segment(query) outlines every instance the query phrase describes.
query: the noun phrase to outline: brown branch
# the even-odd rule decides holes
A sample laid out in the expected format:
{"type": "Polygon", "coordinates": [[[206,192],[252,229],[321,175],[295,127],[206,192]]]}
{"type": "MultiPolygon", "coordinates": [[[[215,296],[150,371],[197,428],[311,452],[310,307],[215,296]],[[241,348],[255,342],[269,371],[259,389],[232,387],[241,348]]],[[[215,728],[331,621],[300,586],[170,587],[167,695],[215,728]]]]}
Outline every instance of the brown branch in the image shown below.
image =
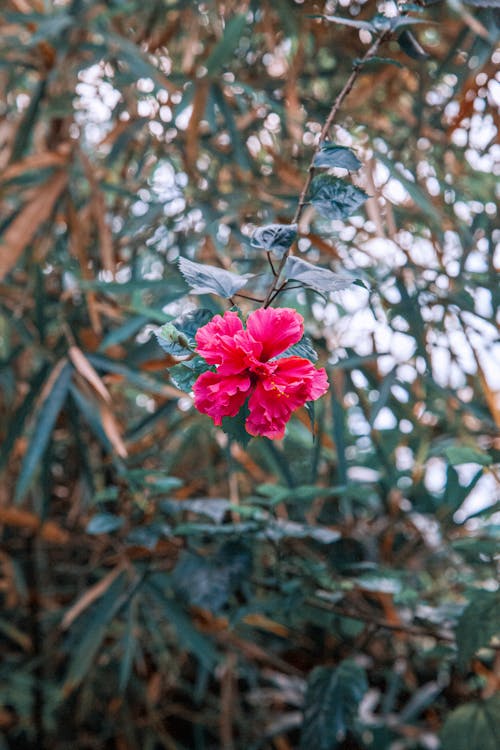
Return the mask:
{"type": "MultiPolygon", "coordinates": [[[[324,141],[327,137],[338,112],[344,101],[351,91],[363,67],[376,53],[382,42],[387,39],[389,34],[385,33],[375,39],[361,59],[357,60],[353,65],[349,77],[336,98],[321,131],[318,143],[313,153],[307,172],[306,178],[298,200],[298,204],[294,215],[290,223],[292,224],[299,223],[306,201],[306,197],[315,172],[314,160],[324,141]]],[[[268,307],[276,295],[277,289],[276,285],[282,272],[291,248],[289,248],[281,259],[274,278],[264,301],[264,308],[268,307]]]]}

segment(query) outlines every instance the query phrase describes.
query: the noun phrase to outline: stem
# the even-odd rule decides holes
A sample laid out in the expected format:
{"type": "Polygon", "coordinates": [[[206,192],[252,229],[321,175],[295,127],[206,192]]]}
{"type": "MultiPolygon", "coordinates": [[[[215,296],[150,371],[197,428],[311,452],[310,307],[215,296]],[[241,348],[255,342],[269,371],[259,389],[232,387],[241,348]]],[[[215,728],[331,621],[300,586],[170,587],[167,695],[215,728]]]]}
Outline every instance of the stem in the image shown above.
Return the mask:
{"type": "MultiPolygon", "coordinates": [[[[299,197],[295,213],[290,223],[292,224],[299,223],[306,201],[306,196],[314,175],[314,160],[324,141],[328,136],[331,127],[343,102],[351,91],[359,74],[364,66],[376,53],[380,45],[388,36],[387,32],[375,39],[361,59],[354,63],[350,74],[346,82],[336,98],[321,131],[318,143],[313,153],[307,172],[306,178],[299,197]]],[[[283,287],[278,289],[276,285],[282,272],[291,248],[284,253],[281,259],[273,281],[264,300],[264,308],[268,307],[283,287]]]]}

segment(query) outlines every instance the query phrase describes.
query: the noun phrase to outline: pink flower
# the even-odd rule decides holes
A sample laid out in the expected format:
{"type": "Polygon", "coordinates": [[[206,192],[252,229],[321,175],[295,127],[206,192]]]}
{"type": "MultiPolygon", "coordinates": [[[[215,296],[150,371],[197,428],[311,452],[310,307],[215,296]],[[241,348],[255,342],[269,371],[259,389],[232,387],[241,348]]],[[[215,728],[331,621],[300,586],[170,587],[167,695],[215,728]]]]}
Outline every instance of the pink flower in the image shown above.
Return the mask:
{"type": "Polygon", "coordinates": [[[282,438],[291,413],[309,401],[316,400],[328,390],[328,380],[324,369],[316,369],[309,360],[295,356],[273,359],[300,340],[303,334],[303,317],[294,310],[286,308],[263,308],[251,313],[248,317],[246,331],[236,312],[227,312],[222,316],[218,315],[196,332],[197,353],[216,368],[216,372],[208,371],[199,376],[194,385],[195,406],[201,412],[210,416],[216,425],[221,425],[223,417],[236,415],[248,399],[249,414],[244,425],[250,434],[266,436],[272,439],[282,438]]]}

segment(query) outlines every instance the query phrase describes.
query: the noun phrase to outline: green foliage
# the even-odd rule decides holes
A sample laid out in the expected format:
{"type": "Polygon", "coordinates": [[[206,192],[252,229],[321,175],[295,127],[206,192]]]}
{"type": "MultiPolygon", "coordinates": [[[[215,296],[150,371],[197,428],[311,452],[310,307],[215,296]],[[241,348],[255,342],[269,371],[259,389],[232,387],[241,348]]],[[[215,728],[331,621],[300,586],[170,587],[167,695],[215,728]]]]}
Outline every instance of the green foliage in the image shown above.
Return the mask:
{"type": "Polygon", "coordinates": [[[458,708],[451,713],[446,721],[441,734],[442,750],[469,750],[473,747],[483,748],[485,750],[497,750],[500,739],[500,695],[496,694],[487,700],[479,702],[473,702],[458,708]]]}
{"type": "Polygon", "coordinates": [[[354,729],[359,704],[368,688],[365,671],[353,661],[345,660],[337,668],[319,667],[314,670],[308,680],[304,711],[304,719],[301,738],[301,749],[316,747],[320,750],[335,750],[345,737],[347,732],[354,729]]]}
{"type": "Polygon", "coordinates": [[[459,664],[464,668],[472,657],[480,648],[489,646],[491,638],[500,636],[500,591],[486,591],[476,590],[472,594],[468,604],[458,621],[456,631],[459,664]]]}
{"type": "Polygon", "coordinates": [[[336,16],[310,17],[308,4],[292,1],[239,4],[86,0],[36,3],[8,1],[0,11],[1,72],[0,391],[0,747],[14,750],[85,748],[274,750],[279,747],[419,750],[442,741],[442,750],[498,747],[498,698],[493,695],[498,644],[499,452],[498,305],[497,121],[494,98],[499,15],[490,3],[399,3],[400,15],[377,16],[375,3],[352,4],[336,16]],[[328,369],[329,394],[293,415],[283,440],[251,439],[244,427],[245,410],[218,429],[192,405],[192,384],[208,365],[194,352],[196,330],[231,306],[244,316],[265,303],[297,309],[304,318],[305,337],[282,355],[304,357],[328,369]]]}

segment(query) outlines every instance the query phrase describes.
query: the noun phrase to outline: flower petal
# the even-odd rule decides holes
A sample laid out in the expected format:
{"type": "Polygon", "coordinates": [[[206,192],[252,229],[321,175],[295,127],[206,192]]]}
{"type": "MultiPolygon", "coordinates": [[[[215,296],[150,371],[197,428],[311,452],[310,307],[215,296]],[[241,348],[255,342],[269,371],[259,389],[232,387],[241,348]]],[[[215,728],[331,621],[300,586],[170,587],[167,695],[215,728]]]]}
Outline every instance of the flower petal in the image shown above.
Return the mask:
{"type": "Polygon", "coordinates": [[[236,415],[245,402],[249,394],[252,385],[249,375],[238,375],[222,376],[218,373],[209,371],[200,375],[193,387],[195,407],[202,413],[206,414],[212,418],[215,425],[221,426],[223,417],[236,415]]]}
{"type": "Polygon", "coordinates": [[[306,401],[315,400],[325,393],[329,387],[325,369],[316,369],[308,360],[298,357],[288,357],[277,361],[275,370],[269,377],[260,379],[249,399],[249,416],[246,422],[246,428],[249,433],[255,435],[262,435],[274,439],[283,437],[286,424],[295,410],[304,405],[306,401]]]}
{"type": "Polygon", "coordinates": [[[248,315],[247,326],[248,333],[254,340],[261,343],[263,347],[259,359],[264,362],[286,350],[290,346],[296,343],[303,337],[303,317],[296,311],[289,308],[260,308],[248,315]]]}
{"type": "Polygon", "coordinates": [[[232,375],[240,373],[247,369],[253,361],[261,355],[262,345],[258,342],[254,341],[243,328],[241,321],[236,313],[228,311],[223,316],[217,315],[206,325],[198,329],[195,337],[197,345],[197,352],[210,364],[218,366],[218,372],[223,375],[232,375]]]}
{"type": "Polygon", "coordinates": [[[197,352],[210,364],[216,365],[221,363],[223,359],[223,354],[220,348],[220,343],[221,337],[226,336],[232,339],[239,332],[243,331],[243,325],[236,312],[225,311],[224,316],[217,315],[208,323],[198,329],[195,335],[195,339],[197,344],[197,352]]]}

